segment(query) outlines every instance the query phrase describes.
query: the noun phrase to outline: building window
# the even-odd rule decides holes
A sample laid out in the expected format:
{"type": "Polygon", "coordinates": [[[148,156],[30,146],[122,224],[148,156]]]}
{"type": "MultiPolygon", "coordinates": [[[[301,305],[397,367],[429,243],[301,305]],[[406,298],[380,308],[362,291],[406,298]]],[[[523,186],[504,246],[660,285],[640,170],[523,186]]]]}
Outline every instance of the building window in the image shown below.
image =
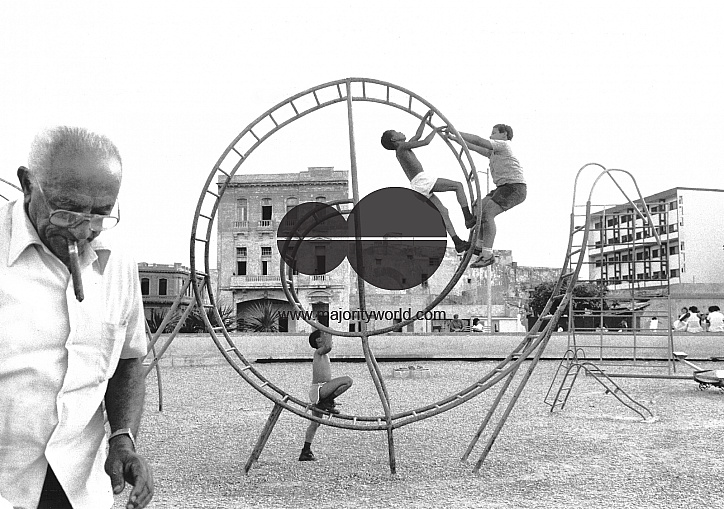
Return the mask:
{"type": "Polygon", "coordinates": [[[322,275],[327,273],[326,264],[326,246],[315,246],[316,266],[316,274],[322,275]]]}
{"type": "Polygon", "coordinates": [[[683,242],[680,242],[680,248],[683,252],[685,249],[685,242],[681,241],[683,242]]]}
{"type": "Polygon", "coordinates": [[[142,295],[149,295],[149,279],[147,278],[141,278],[141,291],[142,295]]]}
{"type": "Polygon", "coordinates": [[[247,199],[242,198],[237,200],[237,221],[248,221],[248,214],[247,199]]]}
{"type": "Polygon", "coordinates": [[[158,294],[161,295],[167,295],[167,279],[163,278],[160,278],[158,284],[158,294]]]}
{"type": "Polygon", "coordinates": [[[261,221],[270,221],[272,218],[272,203],[270,198],[265,198],[261,200],[261,221]]]}
{"type": "Polygon", "coordinates": [[[269,267],[269,261],[262,261],[262,275],[268,275],[269,267]]]}
{"type": "Polygon", "coordinates": [[[675,232],[677,230],[676,225],[677,224],[670,224],[668,228],[668,232],[671,233],[675,232]]]}
{"type": "Polygon", "coordinates": [[[316,202],[326,203],[326,201],[327,201],[325,196],[317,196],[315,199],[316,202]]]}
{"type": "Polygon", "coordinates": [[[298,205],[298,198],[294,197],[291,197],[287,199],[286,204],[286,209],[287,213],[292,210],[292,209],[298,205]]]}
{"type": "Polygon", "coordinates": [[[670,278],[679,277],[679,269],[671,269],[670,274],[670,278]]]}
{"type": "Polygon", "coordinates": [[[652,258],[658,258],[659,256],[659,251],[658,249],[654,249],[653,251],[652,249],[652,258]]]}
{"type": "Polygon", "coordinates": [[[245,261],[237,261],[237,265],[236,263],[237,268],[236,275],[244,276],[247,275],[247,262],[245,261]]]}
{"type": "Polygon", "coordinates": [[[269,246],[262,246],[261,249],[261,256],[264,257],[270,257],[272,254],[272,248],[269,246]]]}
{"type": "Polygon", "coordinates": [[[679,252],[678,247],[679,246],[674,245],[673,246],[669,246],[669,253],[670,255],[674,255],[678,253],[679,252]]]}
{"type": "Polygon", "coordinates": [[[245,247],[237,247],[236,249],[236,253],[237,259],[246,258],[247,256],[247,248],[245,247]]]}
{"type": "Polygon", "coordinates": [[[669,210],[671,211],[676,210],[677,206],[676,202],[674,201],[673,201],[669,203],[669,210]]]}

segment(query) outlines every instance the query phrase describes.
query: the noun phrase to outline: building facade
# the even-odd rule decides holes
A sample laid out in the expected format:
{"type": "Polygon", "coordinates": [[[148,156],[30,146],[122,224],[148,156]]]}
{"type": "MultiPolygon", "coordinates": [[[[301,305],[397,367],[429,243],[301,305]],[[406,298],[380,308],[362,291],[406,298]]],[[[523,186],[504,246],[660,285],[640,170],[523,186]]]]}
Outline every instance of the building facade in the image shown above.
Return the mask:
{"type": "MultiPolygon", "coordinates": [[[[218,217],[218,249],[217,256],[219,301],[234,305],[239,319],[252,322],[263,314],[266,303],[271,303],[273,312],[292,310],[282,287],[280,273],[280,259],[277,244],[277,232],[281,221],[288,212],[301,203],[310,202],[324,203],[348,198],[348,173],[328,167],[311,167],[299,173],[236,175],[229,184],[219,204],[218,217]]],[[[302,307],[324,314],[331,309],[349,308],[349,269],[345,262],[329,272],[320,269],[319,274],[293,274],[293,281],[302,307]]],[[[309,326],[302,320],[296,320],[287,315],[276,318],[280,332],[306,330],[309,326]]]]}
{"type": "MultiPolygon", "coordinates": [[[[190,269],[180,263],[168,264],[162,264],[139,262],[138,269],[145,315],[149,321],[154,313],[164,316],[179,296],[190,275],[190,269]]],[[[188,286],[180,299],[180,306],[185,307],[195,301],[192,287],[188,286]]]]}

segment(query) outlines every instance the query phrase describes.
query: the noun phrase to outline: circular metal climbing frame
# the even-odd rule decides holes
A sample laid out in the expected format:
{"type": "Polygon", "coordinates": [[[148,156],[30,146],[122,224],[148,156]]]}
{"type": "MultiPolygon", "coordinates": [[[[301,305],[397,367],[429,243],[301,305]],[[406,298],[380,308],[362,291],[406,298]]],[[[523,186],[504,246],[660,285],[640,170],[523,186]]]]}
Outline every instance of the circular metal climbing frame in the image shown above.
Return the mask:
{"type": "MultiPolygon", "coordinates": [[[[248,125],[227,147],[210,172],[197,203],[190,240],[190,277],[198,306],[204,306],[203,291],[207,294],[215,324],[202,312],[207,329],[223,356],[245,381],[275,404],[264,432],[246,470],[258,456],[281,411],[285,409],[304,418],[339,428],[368,431],[387,430],[391,471],[395,473],[395,463],[392,430],[447,411],[465,403],[505,379],[497,404],[523,361],[533,354],[534,362],[524,380],[524,384],[548,341],[554,320],[543,330],[541,319],[509,355],[473,384],[437,402],[397,413],[392,413],[382,375],[368,343],[369,336],[388,332],[412,322],[415,317],[393,326],[367,332],[364,322],[361,332],[337,331],[310,319],[304,319],[315,328],[335,335],[360,338],[366,362],[381,401],[383,415],[312,414],[311,404],[292,395],[269,379],[245,358],[232,339],[219,316],[210,279],[209,253],[213,226],[220,203],[234,176],[253,152],[265,141],[293,121],[335,104],[347,104],[353,200],[329,203],[342,211],[341,204],[359,202],[357,179],[353,113],[355,103],[370,102],[396,108],[421,120],[430,109],[441,121],[436,127],[429,119],[428,124],[432,128],[446,126],[450,132],[459,137],[459,133],[440,111],[420,96],[404,88],[379,80],[360,78],[348,78],[323,84],[290,97],[271,108],[248,125]],[[203,259],[204,270],[201,274],[196,268],[197,259],[203,259]]],[[[482,196],[477,172],[467,146],[463,143],[459,149],[443,137],[460,167],[470,196],[477,200],[482,196]]],[[[423,314],[434,308],[453,288],[465,270],[472,255],[471,249],[466,252],[452,278],[438,296],[428,305],[423,314]]],[[[280,270],[283,290],[294,310],[303,310],[296,293],[290,268],[285,272],[283,259],[280,270]]],[[[573,286],[562,289],[563,276],[559,281],[554,294],[564,298],[555,310],[556,319],[561,313],[573,286]]],[[[581,263],[572,264],[572,257],[567,255],[563,271],[569,279],[577,276],[581,263]]],[[[360,310],[365,311],[364,284],[359,283],[360,310]]],[[[470,232],[470,239],[476,238],[481,222],[478,208],[477,224],[470,232]]],[[[496,431],[496,437],[515,401],[512,401],[496,431]]],[[[551,300],[543,313],[554,313],[551,300]]]]}

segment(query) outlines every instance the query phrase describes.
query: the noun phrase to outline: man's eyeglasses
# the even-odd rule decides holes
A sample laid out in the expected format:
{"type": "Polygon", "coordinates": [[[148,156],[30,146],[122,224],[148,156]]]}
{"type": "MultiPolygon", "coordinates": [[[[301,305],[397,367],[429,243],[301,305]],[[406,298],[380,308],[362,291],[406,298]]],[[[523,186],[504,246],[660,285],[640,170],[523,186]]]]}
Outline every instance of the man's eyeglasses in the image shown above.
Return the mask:
{"type": "MultiPolygon", "coordinates": [[[[64,228],[72,228],[78,226],[88,220],[91,230],[98,232],[108,230],[116,226],[120,220],[120,205],[117,201],[118,207],[117,216],[111,215],[92,214],[88,213],[70,211],[62,209],[55,209],[50,213],[49,222],[56,226],[64,228]]],[[[52,208],[39,182],[35,181],[39,190],[49,208],[52,208]]]]}

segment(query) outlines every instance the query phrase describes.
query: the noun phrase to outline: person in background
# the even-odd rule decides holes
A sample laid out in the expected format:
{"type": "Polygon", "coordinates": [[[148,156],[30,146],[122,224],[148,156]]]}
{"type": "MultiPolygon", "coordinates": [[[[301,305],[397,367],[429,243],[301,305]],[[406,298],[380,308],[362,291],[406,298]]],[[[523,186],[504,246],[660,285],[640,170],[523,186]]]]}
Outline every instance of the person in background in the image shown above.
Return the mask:
{"type": "Polygon", "coordinates": [[[657,330],[658,328],[658,318],[655,316],[650,319],[649,328],[649,330],[657,330]]]}
{"type": "Polygon", "coordinates": [[[701,325],[701,322],[698,309],[695,305],[688,308],[689,314],[685,321],[686,327],[686,332],[696,333],[701,332],[704,330],[701,325]]]}
{"type": "Polygon", "coordinates": [[[480,322],[478,318],[473,318],[473,323],[471,327],[471,331],[476,332],[482,332],[484,331],[483,326],[480,322]]]}
{"type": "Polygon", "coordinates": [[[462,320],[460,319],[458,314],[454,314],[454,316],[450,323],[450,332],[462,332],[464,329],[464,324],[462,320]]]}
{"type": "Polygon", "coordinates": [[[719,306],[714,305],[709,307],[708,322],[709,323],[708,330],[710,332],[724,332],[724,315],[720,310],[719,306]]]}

